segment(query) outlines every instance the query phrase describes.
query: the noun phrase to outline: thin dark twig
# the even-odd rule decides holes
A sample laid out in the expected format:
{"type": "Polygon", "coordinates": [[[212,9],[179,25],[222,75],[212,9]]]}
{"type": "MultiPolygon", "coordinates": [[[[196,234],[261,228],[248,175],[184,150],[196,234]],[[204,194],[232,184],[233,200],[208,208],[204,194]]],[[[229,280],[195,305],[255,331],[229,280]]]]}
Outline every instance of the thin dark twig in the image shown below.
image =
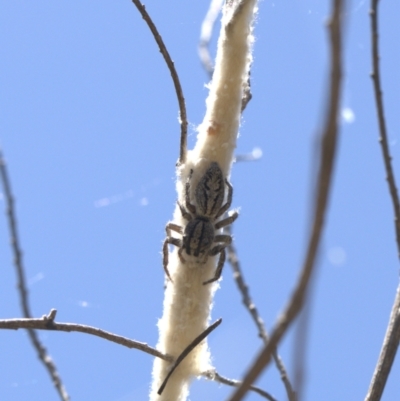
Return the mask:
{"type": "Polygon", "coordinates": [[[321,142],[320,166],[318,174],[314,219],[306,255],[301,274],[293,294],[287,306],[278,321],[268,343],[260,353],[246,375],[242,384],[229,399],[229,401],[238,401],[242,400],[250,385],[254,382],[269,363],[274,350],[281,339],[302,308],[307,292],[309,281],[314,269],[315,262],[324,224],[333,173],[338,127],[337,123],[341,89],[342,65],[341,47],[342,37],[342,11],[344,7],[345,0],[333,0],[333,12],[329,27],[331,50],[331,63],[329,97],[326,119],[321,142]]]}
{"type": "Polygon", "coordinates": [[[392,200],[396,233],[397,255],[400,259],[400,203],[395,179],[392,166],[392,158],[390,154],[388,142],[385,115],[383,104],[381,80],[379,62],[378,20],[378,0],[371,0],[371,12],[370,10],[371,22],[372,48],[372,71],[371,76],[374,87],[376,109],[378,117],[380,137],[379,141],[381,145],[383,160],[385,164],[386,178],[389,188],[390,196],[392,200]]]}
{"type": "Polygon", "coordinates": [[[400,340],[400,285],[397,289],[396,294],[384,340],[377,364],[366,396],[364,401],[379,401],[381,398],[396,355],[400,340]]]}
{"type": "MultiPolygon", "coordinates": [[[[18,285],[17,286],[20,298],[20,302],[24,318],[31,318],[25,275],[22,259],[22,253],[19,241],[14,205],[14,199],[12,194],[11,187],[5,162],[3,156],[1,149],[0,151],[0,172],[7,208],[7,215],[11,239],[11,245],[14,256],[14,265],[16,269],[18,285]]],[[[70,399],[68,394],[62,382],[56,367],[52,359],[45,348],[41,343],[36,332],[32,329],[28,329],[28,334],[31,341],[38,354],[39,359],[41,360],[48,372],[61,400],[66,401],[70,399]]]]}
{"type": "Polygon", "coordinates": [[[163,40],[156,27],[146,10],[144,5],[138,0],[132,0],[132,1],[140,13],[147,24],[157,44],[170,72],[174,85],[178,101],[180,112],[181,138],[180,139],[180,154],[178,164],[181,165],[185,163],[187,151],[187,128],[188,124],[187,119],[187,115],[185,101],[182,88],[177,71],[176,72],[175,66],[163,41],[163,40]]]}
{"type": "Polygon", "coordinates": [[[197,345],[202,341],[215,329],[221,324],[222,320],[221,317],[211,325],[191,342],[182,352],[172,365],[170,370],[168,374],[164,380],[157,393],[161,395],[169,379],[175,370],[179,365],[197,345]]]}
{"type": "Polygon", "coordinates": [[[387,180],[394,211],[395,221],[396,240],[398,252],[398,256],[400,259],[400,205],[397,187],[391,161],[392,159],[389,148],[387,136],[387,132],[383,101],[381,81],[379,59],[378,20],[378,0],[371,0],[371,9],[370,13],[371,21],[372,49],[372,59],[373,69],[371,76],[373,83],[375,98],[380,135],[379,141],[381,146],[386,174],[387,175],[386,180],[387,180]]]}
{"type": "Polygon", "coordinates": [[[173,359],[170,355],[166,355],[144,343],[140,342],[102,330],[98,328],[81,324],[69,323],[59,323],[54,321],[56,312],[53,308],[49,314],[50,315],[45,315],[41,318],[6,319],[0,320],[0,329],[12,329],[16,330],[21,329],[31,329],[68,332],[80,332],[96,336],[132,349],[132,348],[140,350],[149,354],[172,363],[173,359]]]}
{"type": "MultiPolygon", "coordinates": [[[[249,289],[245,281],[236,250],[233,244],[228,246],[227,258],[232,268],[235,281],[242,296],[242,301],[246,308],[249,312],[258,330],[259,336],[263,341],[266,346],[269,340],[265,325],[255,305],[250,296],[249,289]]],[[[296,401],[296,395],[291,384],[285,365],[275,349],[272,355],[277,368],[280,373],[281,379],[284,384],[289,401],[296,401]]],[[[227,229],[230,234],[230,227],[227,229]]]]}
{"type": "MultiPolygon", "coordinates": [[[[217,373],[215,370],[211,370],[203,373],[202,376],[210,380],[218,382],[222,384],[225,384],[230,386],[237,387],[241,384],[241,382],[236,380],[226,378],[217,373]]],[[[273,396],[264,390],[258,387],[251,385],[249,389],[254,392],[269,400],[270,401],[278,401],[273,396]]]]}
{"type": "MultiPolygon", "coordinates": [[[[144,343],[140,342],[94,327],[80,324],[70,323],[60,323],[54,321],[57,311],[53,308],[48,315],[45,315],[41,318],[4,319],[0,319],[0,329],[11,329],[15,330],[22,329],[31,329],[68,332],[79,332],[93,335],[124,346],[131,349],[137,349],[151,355],[162,359],[168,362],[174,362],[173,356],[166,355],[144,343]]],[[[175,369],[190,352],[220,324],[223,319],[219,319],[198,337],[182,352],[180,356],[175,362],[175,369]]],[[[214,371],[207,371],[201,375],[211,380],[232,386],[238,386],[241,382],[225,378],[214,371]]],[[[269,393],[255,386],[251,386],[251,390],[263,396],[271,401],[277,401],[269,393]]]]}
{"type": "MultiPolygon", "coordinates": [[[[371,0],[371,12],[370,10],[371,24],[372,60],[373,70],[371,75],[373,83],[380,135],[380,141],[390,195],[394,210],[396,239],[398,254],[400,258],[400,205],[396,183],[391,161],[391,157],[388,144],[386,124],[384,110],[382,91],[379,60],[378,19],[378,0],[371,0]]],[[[382,395],[396,355],[400,340],[400,286],[399,284],[396,294],[384,340],[377,364],[368,391],[365,401],[376,401],[380,400],[382,395]]]]}

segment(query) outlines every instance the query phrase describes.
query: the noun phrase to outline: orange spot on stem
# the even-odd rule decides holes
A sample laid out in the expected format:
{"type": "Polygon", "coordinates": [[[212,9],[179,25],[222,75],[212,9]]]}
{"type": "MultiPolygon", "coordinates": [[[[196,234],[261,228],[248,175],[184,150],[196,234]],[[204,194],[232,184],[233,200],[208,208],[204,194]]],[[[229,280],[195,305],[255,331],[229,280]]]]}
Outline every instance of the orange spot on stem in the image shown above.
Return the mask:
{"type": "Polygon", "coordinates": [[[210,124],[207,130],[208,135],[212,135],[210,136],[216,135],[218,134],[220,129],[221,125],[213,121],[210,121],[210,124]]]}

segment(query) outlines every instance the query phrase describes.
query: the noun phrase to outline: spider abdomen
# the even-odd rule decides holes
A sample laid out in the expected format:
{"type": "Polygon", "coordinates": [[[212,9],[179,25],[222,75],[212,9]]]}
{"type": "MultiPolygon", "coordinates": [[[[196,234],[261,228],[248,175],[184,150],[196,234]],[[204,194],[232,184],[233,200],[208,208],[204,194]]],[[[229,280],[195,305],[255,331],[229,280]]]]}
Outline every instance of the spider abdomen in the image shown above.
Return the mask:
{"type": "Polygon", "coordinates": [[[187,226],[186,226],[183,238],[183,247],[187,254],[197,257],[201,257],[207,255],[209,250],[213,243],[215,235],[215,230],[213,225],[208,218],[199,216],[193,220],[188,222],[187,226]]]}

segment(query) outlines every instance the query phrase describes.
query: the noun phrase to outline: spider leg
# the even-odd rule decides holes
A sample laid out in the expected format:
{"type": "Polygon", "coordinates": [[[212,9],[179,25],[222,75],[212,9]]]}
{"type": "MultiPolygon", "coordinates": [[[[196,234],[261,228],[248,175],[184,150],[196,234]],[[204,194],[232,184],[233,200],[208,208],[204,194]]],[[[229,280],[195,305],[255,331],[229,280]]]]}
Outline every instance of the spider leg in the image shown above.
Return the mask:
{"type": "MultiPolygon", "coordinates": [[[[227,245],[224,246],[230,245],[232,243],[232,239],[231,235],[216,235],[214,238],[214,242],[218,243],[221,242],[227,245]]],[[[216,247],[209,251],[212,252],[216,247]]]]}
{"type": "Polygon", "coordinates": [[[230,244],[228,243],[223,243],[225,244],[220,244],[215,246],[208,252],[207,256],[214,256],[221,252],[224,249],[230,244]]]}
{"type": "Polygon", "coordinates": [[[163,245],[163,267],[166,274],[171,282],[173,282],[168,269],[169,255],[168,244],[171,244],[176,246],[180,248],[182,245],[182,241],[179,239],[171,237],[167,237],[164,242],[163,245]]]}
{"type": "Polygon", "coordinates": [[[170,237],[171,235],[171,231],[174,231],[181,234],[183,233],[183,228],[180,226],[176,224],[169,222],[166,226],[166,231],[167,237],[170,237]]]}
{"type": "Polygon", "coordinates": [[[183,250],[184,250],[182,246],[181,246],[178,252],[178,256],[180,260],[182,263],[186,263],[186,261],[182,255],[183,250]]]}
{"type": "Polygon", "coordinates": [[[214,247],[210,252],[219,248],[220,255],[214,277],[204,282],[203,281],[203,285],[206,285],[218,280],[221,277],[222,271],[226,256],[225,249],[223,248],[227,245],[221,245],[214,247]]]}
{"type": "Polygon", "coordinates": [[[232,215],[222,220],[215,224],[215,229],[219,229],[223,227],[227,226],[233,223],[237,218],[239,214],[235,211],[232,215]]]}
{"type": "Polygon", "coordinates": [[[191,204],[190,201],[190,180],[192,176],[193,172],[193,170],[191,170],[190,175],[186,183],[185,188],[185,205],[188,210],[193,214],[195,215],[196,213],[196,209],[195,205],[191,204]]]}
{"type": "MultiPolygon", "coordinates": [[[[192,220],[192,216],[187,211],[179,202],[179,200],[177,203],[180,209],[182,215],[186,220],[190,221],[192,220]]],[[[182,233],[181,231],[180,233],[182,233]]]]}
{"type": "Polygon", "coordinates": [[[233,188],[232,186],[227,179],[225,179],[225,183],[228,187],[228,189],[227,202],[221,207],[216,216],[216,219],[221,216],[230,208],[232,201],[233,192],[233,188]]]}

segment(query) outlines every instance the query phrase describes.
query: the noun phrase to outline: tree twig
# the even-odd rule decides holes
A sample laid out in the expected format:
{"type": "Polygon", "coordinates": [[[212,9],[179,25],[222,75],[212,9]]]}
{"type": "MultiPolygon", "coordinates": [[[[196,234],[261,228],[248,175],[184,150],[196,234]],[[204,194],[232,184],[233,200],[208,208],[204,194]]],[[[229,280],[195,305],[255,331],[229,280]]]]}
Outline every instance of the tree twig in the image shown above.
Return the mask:
{"type": "Polygon", "coordinates": [[[165,45],[161,36],[151,18],[147,12],[144,5],[138,0],[132,0],[148,26],[157,44],[170,72],[174,85],[178,101],[180,112],[181,135],[180,140],[180,154],[178,162],[179,165],[184,164],[186,160],[187,148],[187,128],[188,124],[187,119],[187,115],[185,101],[181,84],[174,64],[165,45]]]}
{"type": "Polygon", "coordinates": [[[272,354],[278,343],[302,308],[306,295],[310,278],[312,274],[324,224],[325,213],[327,209],[334,164],[338,128],[337,124],[341,89],[342,65],[342,11],[344,7],[345,0],[333,0],[333,11],[329,27],[331,50],[331,62],[329,98],[321,144],[320,165],[318,176],[314,217],[312,229],[305,259],[301,274],[293,294],[287,306],[278,321],[268,343],[259,354],[247,373],[242,384],[233,394],[228,401],[238,401],[242,400],[250,385],[255,381],[271,360],[272,354]]]}
{"type": "MultiPolygon", "coordinates": [[[[400,205],[396,183],[391,161],[392,160],[389,149],[383,101],[380,71],[379,56],[378,4],[378,0],[371,0],[371,8],[370,12],[371,22],[372,62],[373,68],[371,76],[372,77],[380,135],[380,141],[385,168],[387,181],[394,211],[396,240],[398,255],[400,258],[400,205]]],[[[365,401],[377,401],[381,399],[388,377],[398,349],[400,338],[400,284],[397,290],[388,325],[382,347],[368,391],[365,401]]]]}
{"type": "MultiPolygon", "coordinates": [[[[162,353],[156,349],[151,347],[145,343],[140,342],[94,327],[81,324],[71,323],[60,323],[54,321],[57,311],[53,308],[49,314],[38,318],[6,319],[0,319],[0,329],[10,329],[14,330],[23,329],[30,329],[69,332],[80,332],[96,336],[126,347],[132,349],[137,349],[151,355],[162,359],[168,362],[174,362],[170,375],[178,366],[188,354],[222,322],[222,319],[219,319],[209,327],[188,346],[175,361],[173,357],[162,353]]],[[[231,386],[238,386],[241,382],[234,380],[225,378],[213,370],[202,373],[202,376],[210,380],[231,386]]],[[[251,386],[251,390],[272,401],[277,401],[269,393],[255,386],[251,386]]]]}
{"type": "MultiPolygon", "coordinates": [[[[214,370],[210,370],[203,373],[202,376],[210,380],[218,382],[222,384],[228,385],[233,387],[237,387],[242,383],[239,381],[235,380],[226,378],[222,376],[214,370]]],[[[251,385],[248,389],[252,391],[271,401],[277,401],[273,396],[264,390],[258,387],[251,385]]]]}
{"type": "MultiPolygon", "coordinates": [[[[22,259],[22,253],[19,241],[14,203],[14,199],[12,194],[11,187],[6,166],[1,149],[0,150],[0,172],[7,208],[7,215],[11,240],[11,245],[14,256],[14,265],[16,269],[17,277],[17,285],[23,316],[26,318],[31,318],[30,308],[28,298],[28,292],[26,284],[25,274],[22,259]]],[[[28,328],[28,334],[31,342],[36,350],[39,358],[42,362],[47,370],[56,389],[62,401],[68,401],[70,398],[65,388],[55,365],[52,359],[45,348],[40,341],[38,335],[32,328],[28,328]]]]}
{"type": "Polygon", "coordinates": [[[400,337],[400,285],[397,289],[396,294],[389,321],[382,347],[374,373],[366,396],[364,401],[379,401],[382,395],[399,345],[400,337]]]}
{"type": "Polygon", "coordinates": [[[391,162],[392,158],[390,153],[387,136],[387,132],[383,101],[381,82],[379,59],[378,22],[378,0],[371,0],[371,9],[370,13],[371,21],[372,59],[373,69],[371,76],[373,84],[379,127],[380,135],[379,141],[381,146],[385,169],[387,177],[386,177],[393,206],[395,219],[395,224],[396,240],[398,252],[398,256],[400,259],[400,205],[396,183],[391,162]]]}
{"type": "Polygon", "coordinates": [[[31,329],[70,332],[80,332],[96,336],[132,349],[133,348],[147,353],[170,362],[174,361],[172,357],[162,353],[156,349],[151,347],[145,343],[140,342],[94,327],[81,324],[71,323],[60,323],[54,321],[56,313],[56,309],[52,309],[49,315],[45,315],[41,318],[6,319],[0,319],[0,329],[12,329],[16,330],[21,329],[31,329]]]}
{"type": "MultiPolygon", "coordinates": [[[[259,336],[263,341],[265,345],[269,342],[268,335],[263,321],[255,305],[250,296],[249,289],[245,281],[235,247],[232,244],[228,246],[228,260],[231,265],[235,281],[242,296],[242,301],[246,308],[249,312],[258,330],[259,336]]],[[[276,366],[280,374],[282,382],[284,383],[285,388],[289,401],[296,401],[296,394],[293,389],[284,364],[282,360],[275,349],[272,354],[276,366]]],[[[230,234],[230,227],[227,229],[230,234]]]]}
{"type": "Polygon", "coordinates": [[[221,324],[222,320],[221,317],[211,325],[192,341],[182,352],[174,362],[168,374],[164,380],[158,391],[158,394],[161,395],[170,377],[178,366],[195,347],[202,341],[215,329],[221,324]]]}

